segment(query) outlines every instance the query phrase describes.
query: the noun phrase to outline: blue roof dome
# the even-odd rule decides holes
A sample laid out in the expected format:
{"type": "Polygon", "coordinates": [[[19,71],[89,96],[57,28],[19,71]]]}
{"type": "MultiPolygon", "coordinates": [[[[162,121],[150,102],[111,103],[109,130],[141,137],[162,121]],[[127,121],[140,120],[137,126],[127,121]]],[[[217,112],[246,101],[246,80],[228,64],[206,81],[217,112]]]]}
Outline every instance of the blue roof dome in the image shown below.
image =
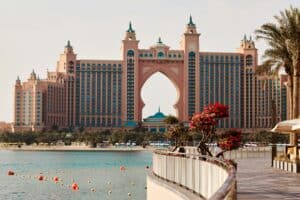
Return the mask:
{"type": "Polygon", "coordinates": [[[153,115],[147,118],[166,118],[166,117],[162,112],[158,112],[153,115]]]}
{"type": "Polygon", "coordinates": [[[159,111],[155,113],[155,114],[144,119],[145,122],[150,121],[154,121],[159,122],[157,121],[162,122],[166,117],[166,115],[160,111],[160,107],[158,110],[159,111]]]}

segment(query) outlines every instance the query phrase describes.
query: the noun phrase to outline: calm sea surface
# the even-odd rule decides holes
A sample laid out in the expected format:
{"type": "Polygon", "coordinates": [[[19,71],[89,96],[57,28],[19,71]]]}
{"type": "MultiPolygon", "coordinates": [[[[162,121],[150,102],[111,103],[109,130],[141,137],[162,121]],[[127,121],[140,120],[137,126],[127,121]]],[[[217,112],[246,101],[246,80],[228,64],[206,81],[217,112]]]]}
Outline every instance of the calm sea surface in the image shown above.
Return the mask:
{"type": "Polygon", "coordinates": [[[106,200],[104,199],[116,200],[131,199],[142,200],[146,199],[146,175],[148,170],[144,167],[152,165],[152,154],[148,152],[69,152],[64,151],[52,152],[48,151],[44,152],[18,151],[0,151],[0,199],[7,200],[65,200],[69,199],[106,200]],[[74,180],[79,186],[79,191],[72,191],[69,187],[74,180]],[[35,178],[41,173],[48,178],[46,181],[40,181],[35,178]],[[7,176],[7,170],[13,170],[17,176],[7,176]],[[62,181],[56,183],[51,179],[57,175],[62,181]],[[120,166],[125,166],[126,171],[120,171],[120,166]],[[90,191],[94,188],[95,192],[90,191]],[[128,193],[132,194],[129,197],[128,193]]]}

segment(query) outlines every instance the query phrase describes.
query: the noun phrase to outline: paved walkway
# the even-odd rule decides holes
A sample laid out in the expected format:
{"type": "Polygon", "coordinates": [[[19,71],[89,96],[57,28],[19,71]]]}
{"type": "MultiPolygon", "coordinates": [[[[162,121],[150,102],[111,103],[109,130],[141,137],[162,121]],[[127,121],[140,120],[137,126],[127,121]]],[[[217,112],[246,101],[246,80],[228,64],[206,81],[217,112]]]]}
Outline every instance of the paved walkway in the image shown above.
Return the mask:
{"type": "Polygon", "coordinates": [[[296,174],[292,173],[284,172],[270,167],[270,160],[267,158],[248,158],[238,160],[237,184],[238,190],[238,200],[256,200],[267,199],[296,200],[300,200],[300,174],[296,174]]]}

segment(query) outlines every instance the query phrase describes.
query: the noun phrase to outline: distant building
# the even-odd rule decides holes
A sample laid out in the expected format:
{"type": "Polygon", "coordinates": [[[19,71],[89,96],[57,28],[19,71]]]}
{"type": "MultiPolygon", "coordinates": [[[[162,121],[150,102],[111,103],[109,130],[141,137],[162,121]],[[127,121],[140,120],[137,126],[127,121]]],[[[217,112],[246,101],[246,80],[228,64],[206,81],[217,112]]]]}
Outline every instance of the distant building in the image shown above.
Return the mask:
{"type": "Polygon", "coordinates": [[[5,131],[10,132],[12,127],[11,128],[11,123],[3,122],[1,120],[0,125],[0,132],[7,132],[5,131]]]}
{"type": "Polygon", "coordinates": [[[165,122],[163,121],[165,120],[167,116],[165,116],[158,108],[158,112],[157,112],[153,115],[148,117],[143,120],[143,127],[147,129],[147,131],[152,132],[162,132],[162,133],[166,131],[167,130],[167,126],[165,122]]]}
{"type": "MultiPolygon", "coordinates": [[[[156,72],[161,72],[171,80],[177,89],[179,96],[177,102],[174,106],[179,120],[186,123],[194,113],[202,111],[205,105],[218,102],[228,105],[230,109],[229,117],[220,121],[219,128],[232,128],[251,129],[259,127],[269,127],[270,123],[266,123],[270,116],[269,109],[262,112],[261,108],[270,105],[261,96],[266,94],[262,92],[258,78],[255,74],[258,56],[254,41],[246,36],[240,41],[240,46],[236,52],[206,52],[200,51],[200,36],[191,17],[182,36],[180,49],[172,50],[159,38],[157,43],[146,49],[139,48],[139,40],[137,40],[135,31],[130,23],[123,40],[121,51],[122,55],[120,60],[78,59],[69,40],[57,63],[56,70],[47,73],[47,79],[40,80],[33,71],[27,81],[22,83],[20,79],[16,79],[15,91],[14,130],[35,130],[48,129],[52,127],[69,128],[84,127],[88,129],[116,128],[136,126],[142,119],[142,110],[145,104],[141,98],[141,89],[144,83],[156,72]]],[[[272,78],[268,84],[272,89],[272,99],[276,99],[278,121],[286,118],[286,90],[283,84],[278,85],[278,81],[272,78]],[[280,92],[273,92],[276,87],[280,92]]]]}
{"type": "Polygon", "coordinates": [[[287,75],[282,75],[280,76],[257,76],[257,80],[256,82],[257,86],[256,95],[257,99],[256,114],[256,128],[274,127],[276,123],[281,122],[279,121],[287,120],[287,88],[285,84],[287,83],[287,75]]]}

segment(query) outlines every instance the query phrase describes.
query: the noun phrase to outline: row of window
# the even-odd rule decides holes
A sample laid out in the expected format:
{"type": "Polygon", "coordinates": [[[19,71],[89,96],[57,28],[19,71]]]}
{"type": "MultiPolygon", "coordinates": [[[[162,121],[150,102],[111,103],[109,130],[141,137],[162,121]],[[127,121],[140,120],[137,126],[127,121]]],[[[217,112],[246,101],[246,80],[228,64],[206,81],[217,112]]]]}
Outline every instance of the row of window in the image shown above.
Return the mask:
{"type": "Polygon", "coordinates": [[[123,65],[119,64],[114,64],[116,63],[112,64],[108,63],[110,64],[103,63],[95,64],[86,63],[88,64],[84,63],[81,63],[81,65],[79,64],[78,63],[76,67],[81,67],[79,66],[83,67],[87,66],[88,67],[92,66],[90,67],[97,67],[95,66],[100,67],[104,67],[108,66],[109,67],[113,66],[114,67],[118,67],[116,66],[120,67],[123,65]]]}
{"type": "Polygon", "coordinates": [[[195,82],[196,84],[195,75],[195,67],[196,69],[195,60],[195,53],[193,52],[189,52],[188,63],[188,116],[191,117],[195,112],[195,101],[196,97],[195,90],[195,82]]]}
{"type": "MultiPolygon", "coordinates": [[[[153,56],[153,54],[151,53],[141,53],[140,52],[139,57],[144,58],[152,58],[153,56]]],[[[172,58],[182,58],[182,55],[180,54],[168,54],[167,57],[172,58]]],[[[162,52],[158,52],[157,55],[158,58],[165,57],[165,54],[162,52]]]]}
{"type": "Polygon", "coordinates": [[[129,50],[127,53],[127,120],[134,120],[134,89],[135,85],[134,76],[134,52],[133,50],[129,50]]]}
{"type": "Polygon", "coordinates": [[[96,127],[112,127],[121,126],[122,124],[121,118],[116,118],[104,117],[98,118],[100,117],[81,117],[80,124],[81,126],[96,127]]]}

